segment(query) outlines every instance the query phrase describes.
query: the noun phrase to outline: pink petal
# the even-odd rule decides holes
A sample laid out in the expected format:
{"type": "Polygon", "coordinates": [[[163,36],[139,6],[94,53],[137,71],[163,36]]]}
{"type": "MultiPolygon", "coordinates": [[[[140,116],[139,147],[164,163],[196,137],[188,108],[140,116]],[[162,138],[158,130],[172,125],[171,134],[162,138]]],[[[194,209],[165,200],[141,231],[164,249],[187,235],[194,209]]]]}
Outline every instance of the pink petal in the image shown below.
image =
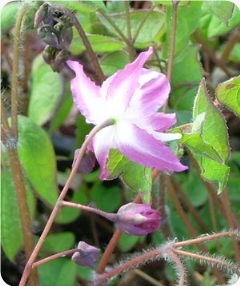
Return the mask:
{"type": "Polygon", "coordinates": [[[100,91],[100,87],[95,84],[91,79],[86,76],[83,70],[83,66],[77,62],[68,60],[67,63],[70,68],[75,72],[76,76],[71,81],[71,90],[73,95],[73,99],[77,107],[88,123],[98,124],[99,122],[103,121],[101,117],[104,112],[104,101],[101,97],[100,91]]]}
{"type": "Polygon", "coordinates": [[[163,74],[153,71],[142,69],[142,74],[139,79],[140,85],[136,90],[130,103],[129,112],[134,112],[133,110],[144,115],[144,116],[148,116],[154,114],[158,109],[164,105],[168,98],[170,90],[170,85],[166,76],[163,74]]]}
{"type": "Polygon", "coordinates": [[[108,171],[106,167],[106,165],[109,153],[109,149],[113,147],[114,147],[113,137],[115,126],[109,126],[99,131],[94,137],[90,145],[89,144],[89,149],[94,152],[101,169],[100,179],[105,180],[108,176],[108,171]]]}
{"type": "Polygon", "coordinates": [[[179,172],[187,169],[187,167],[181,164],[178,158],[172,151],[169,147],[165,146],[162,142],[154,138],[154,136],[132,124],[124,123],[122,122],[118,124],[116,135],[115,138],[119,150],[122,153],[132,161],[145,166],[153,168],[157,168],[158,170],[175,171],[179,172]]]}
{"type": "Polygon", "coordinates": [[[124,111],[128,106],[129,102],[131,99],[135,90],[139,87],[139,78],[141,75],[141,71],[143,66],[149,57],[153,54],[153,50],[151,46],[148,50],[139,54],[135,61],[127,65],[126,65],[124,69],[117,72],[112,76],[107,79],[103,84],[101,90],[102,96],[106,96],[107,101],[111,102],[112,100],[117,105],[120,110],[124,111]]]}

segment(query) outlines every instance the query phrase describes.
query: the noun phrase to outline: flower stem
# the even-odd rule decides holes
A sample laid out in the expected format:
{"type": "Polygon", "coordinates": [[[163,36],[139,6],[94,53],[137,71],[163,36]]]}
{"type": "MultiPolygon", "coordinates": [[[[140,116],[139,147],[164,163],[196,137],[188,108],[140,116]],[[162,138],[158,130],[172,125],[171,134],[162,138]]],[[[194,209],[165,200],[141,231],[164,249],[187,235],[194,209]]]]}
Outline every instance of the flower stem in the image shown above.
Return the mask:
{"type": "Polygon", "coordinates": [[[26,283],[31,270],[33,264],[46,238],[54,222],[55,218],[59,211],[61,207],[61,202],[65,197],[67,193],[73,179],[78,169],[80,163],[86,150],[89,143],[95,135],[98,132],[102,129],[111,125],[114,124],[114,120],[110,119],[99,125],[94,127],[90,132],[83,144],[79,152],[78,156],[70,174],[66,183],[54,207],[46,225],[34,249],[27,263],[22,276],[19,286],[24,286],[26,283]]]}
{"type": "Polygon", "coordinates": [[[106,218],[107,219],[111,221],[115,221],[116,219],[116,214],[114,213],[107,213],[98,209],[83,205],[75,203],[64,201],[59,201],[59,204],[62,206],[66,206],[75,208],[94,213],[106,218]]]}
{"type": "Polygon", "coordinates": [[[51,6],[51,9],[55,10],[55,9],[64,13],[71,19],[72,23],[76,28],[88,53],[94,66],[96,73],[100,82],[101,85],[104,80],[105,80],[105,77],[99,63],[97,58],[87,37],[81,25],[73,13],[66,8],[62,6],[53,4],[51,2],[50,8],[51,6]]]}
{"type": "Polygon", "coordinates": [[[45,263],[55,259],[64,257],[68,255],[70,255],[80,250],[77,248],[74,249],[67,250],[59,253],[57,253],[55,254],[45,258],[37,261],[38,262],[33,263],[32,268],[35,268],[45,263]]]}
{"type": "MultiPolygon", "coordinates": [[[[168,65],[167,76],[170,83],[171,81],[172,73],[173,63],[175,48],[175,44],[177,25],[177,13],[178,5],[180,1],[172,1],[172,20],[171,27],[172,25],[170,44],[170,48],[168,61],[168,65]]],[[[166,113],[168,108],[168,100],[167,100],[163,108],[163,112],[166,113]]]]}
{"type": "Polygon", "coordinates": [[[18,79],[19,73],[19,65],[20,41],[21,29],[24,16],[27,10],[28,6],[27,4],[23,4],[19,12],[16,23],[15,27],[15,31],[13,49],[13,54],[12,75],[11,96],[11,108],[12,128],[13,134],[14,134],[17,139],[18,131],[18,91],[19,83],[18,79]]]}
{"type": "Polygon", "coordinates": [[[130,62],[134,61],[135,57],[135,52],[132,41],[131,24],[131,20],[129,10],[129,1],[124,1],[125,10],[126,20],[127,31],[128,39],[129,44],[128,45],[129,56],[130,62]]]}

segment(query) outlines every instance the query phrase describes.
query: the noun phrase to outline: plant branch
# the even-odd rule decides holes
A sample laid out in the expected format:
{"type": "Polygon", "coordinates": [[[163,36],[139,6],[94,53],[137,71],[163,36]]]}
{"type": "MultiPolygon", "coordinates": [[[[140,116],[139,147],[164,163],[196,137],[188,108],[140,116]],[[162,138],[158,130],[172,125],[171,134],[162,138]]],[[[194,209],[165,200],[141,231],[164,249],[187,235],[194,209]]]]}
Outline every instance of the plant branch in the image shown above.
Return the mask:
{"type": "Polygon", "coordinates": [[[12,126],[12,130],[15,137],[17,138],[18,134],[18,93],[19,83],[18,79],[19,69],[20,39],[22,25],[23,19],[28,7],[28,4],[23,4],[19,12],[15,26],[15,30],[13,48],[13,55],[12,70],[12,74],[11,95],[11,110],[12,126]]]}
{"type": "Polygon", "coordinates": [[[204,243],[208,241],[225,237],[238,236],[240,236],[240,231],[238,230],[232,230],[230,231],[213,234],[210,235],[206,234],[206,236],[200,237],[199,237],[192,239],[180,242],[175,242],[174,244],[174,248],[178,248],[186,246],[193,244],[195,244],[204,243]]]}
{"type": "Polygon", "coordinates": [[[61,207],[61,203],[60,203],[65,197],[67,193],[73,179],[78,169],[80,163],[84,155],[86,150],[89,143],[98,131],[115,123],[114,122],[111,118],[99,125],[94,127],[90,132],[83,144],[78,154],[78,156],[69,176],[67,181],[54,207],[46,225],[36,245],[34,250],[31,255],[31,256],[28,261],[24,270],[19,286],[24,286],[26,283],[31,270],[31,268],[49,232],[57,214],[58,214],[59,210],[61,207]]]}
{"type": "Polygon", "coordinates": [[[58,258],[62,258],[68,255],[70,255],[80,250],[77,248],[73,249],[72,249],[61,252],[55,254],[45,258],[37,261],[38,262],[33,263],[32,268],[35,268],[41,265],[50,261],[58,258]]]}
{"type": "MultiPolygon", "coordinates": [[[[171,82],[172,73],[173,63],[175,48],[175,44],[177,25],[177,13],[178,5],[180,1],[172,1],[173,8],[172,17],[172,24],[171,22],[172,28],[171,32],[170,47],[169,56],[168,60],[168,64],[167,75],[169,82],[171,82]]],[[[163,112],[166,113],[168,108],[168,100],[167,100],[163,108],[163,112]]]]}
{"type": "Polygon", "coordinates": [[[220,59],[218,59],[214,52],[204,41],[201,37],[198,31],[195,31],[193,35],[197,41],[198,42],[202,45],[202,49],[207,53],[213,62],[223,70],[228,77],[229,77],[233,76],[231,74],[226,67],[224,62],[220,59]]]}
{"type": "Polygon", "coordinates": [[[240,267],[239,269],[238,265],[232,265],[231,262],[229,262],[223,259],[214,257],[207,256],[206,254],[204,255],[192,253],[177,249],[172,250],[178,255],[180,255],[194,259],[202,261],[204,261],[207,263],[219,268],[220,270],[223,267],[228,270],[230,269],[233,273],[235,273],[240,274],[240,267]]]}
{"type": "MultiPolygon", "coordinates": [[[[116,246],[121,236],[122,233],[118,228],[114,233],[103,254],[101,258],[100,262],[98,266],[97,271],[98,274],[103,273],[108,262],[112,253],[116,246]]],[[[136,203],[140,203],[141,201],[141,197],[140,193],[138,193],[133,202],[136,203]]]]}
{"type": "Polygon", "coordinates": [[[126,37],[120,29],[114,22],[111,18],[100,9],[98,11],[111,25],[119,35],[122,39],[127,45],[128,47],[131,44],[128,38],[129,37],[126,37]]]}

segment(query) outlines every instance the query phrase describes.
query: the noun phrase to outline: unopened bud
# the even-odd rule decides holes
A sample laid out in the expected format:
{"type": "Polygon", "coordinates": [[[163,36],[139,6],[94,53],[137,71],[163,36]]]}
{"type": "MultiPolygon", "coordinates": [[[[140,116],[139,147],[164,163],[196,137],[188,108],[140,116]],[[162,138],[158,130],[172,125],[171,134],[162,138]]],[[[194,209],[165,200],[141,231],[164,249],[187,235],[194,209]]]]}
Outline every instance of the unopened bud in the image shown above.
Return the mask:
{"type": "Polygon", "coordinates": [[[83,266],[87,266],[91,268],[94,268],[96,262],[99,257],[100,251],[99,249],[84,242],[85,241],[80,241],[78,244],[78,251],[75,252],[72,257],[72,260],[79,265],[83,266]]]}
{"type": "Polygon", "coordinates": [[[117,228],[118,228],[125,233],[134,235],[138,236],[142,235],[146,235],[155,231],[159,228],[161,220],[160,212],[156,210],[151,208],[150,204],[140,204],[130,203],[123,206],[118,210],[117,215],[117,220],[115,221],[117,228]]]}

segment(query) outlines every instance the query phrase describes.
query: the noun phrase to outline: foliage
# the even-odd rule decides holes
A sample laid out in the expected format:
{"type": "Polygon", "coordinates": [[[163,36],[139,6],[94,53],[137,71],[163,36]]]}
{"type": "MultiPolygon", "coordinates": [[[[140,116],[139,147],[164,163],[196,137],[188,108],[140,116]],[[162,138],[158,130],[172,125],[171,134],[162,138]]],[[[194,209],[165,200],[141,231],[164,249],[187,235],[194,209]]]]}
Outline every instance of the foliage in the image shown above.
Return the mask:
{"type": "MultiPolygon", "coordinates": [[[[212,271],[198,267],[204,257],[210,258],[210,266],[229,265],[240,263],[239,246],[236,241],[237,232],[230,232],[228,241],[219,230],[239,228],[239,197],[240,159],[239,146],[240,86],[239,65],[240,61],[239,40],[240,10],[231,2],[221,1],[51,1],[45,6],[40,1],[26,2],[9,2],[1,11],[2,45],[2,139],[1,222],[2,246],[4,254],[3,266],[6,273],[9,260],[18,270],[24,266],[20,264],[21,250],[26,254],[25,260],[29,259],[29,253],[37,254],[32,264],[39,259],[46,259],[47,263],[37,264],[39,285],[70,285],[85,283],[94,277],[92,270],[75,264],[67,257],[61,258],[61,253],[75,247],[82,238],[92,245],[96,245],[104,252],[115,229],[111,222],[76,207],[91,205],[102,211],[116,213],[121,206],[132,201],[150,203],[154,209],[160,209],[162,224],[159,231],[145,237],[117,233],[118,237],[114,242],[117,249],[116,260],[123,259],[123,265],[127,260],[123,257],[130,252],[137,253],[147,248],[153,256],[146,261],[159,262],[159,257],[175,261],[179,278],[170,274],[168,266],[163,266],[164,275],[156,271],[153,275],[154,279],[160,275],[162,283],[181,283],[187,267],[198,273],[203,285],[210,285],[212,280],[226,281],[230,276],[225,277],[216,269],[212,271]],[[168,101],[160,111],[177,114],[177,123],[169,132],[182,134],[181,140],[168,144],[184,165],[188,165],[188,170],[179,174],[163,172],[134,163],[116,149],[111,149],[107,164],[110,174],[107,181],[99,181],[99,164],[89,174],[72,173],[75,149],[83,147],[93,128],[78,111],[73,103],[70,85],[72,74],[65,61],[69,59],[79,61],[84,67],[86,74],[99,85],[108,77],[132,62],[141,51],[145,51],[150,45],[154,48],[154,56],[146,63],[146,68],[166,74],[171,84],[171,93],[168,101]],[[197,262],[191,261],[183,265],[169,253],[190,258],[192,253],[197,262]],[[45,230],[47,235],[38,253],[33,252],[32,243],[41,243],[41,235],[45,230]],[[200,245],[195,241],[186,239],[205,236],[209,244],[200,245]],[[181,253],[179,242],[173,241],[175,237],[189,248],[189,253],[181,253]],[[206,233],[220,233],[217,242],[214,235],[208,239],[206,233]],[[159,246],[157,255],[148,245],[159,246]],[[65,201],[71,203],[75,207],[64,206],[65,201]],[[58,259],[50,260],[58,252],[58,259]]],[[[104,261],[99,260],[98,278],[108,280],[99,269],[108,263],[113,271],[117,261],[109,261],[109,257],[104,261]]],[[[124,270],[138,266],[147,276],[151,273],[144,258],[124,270]]],[[[5,275],[6,282],[17,286],[21,277],[14,278],[5,275]]],[[[115,278],[113,285],[122,285],[121,278],[115,278]]],[[[136,253],[128,260],[135,261],[136,253]]],[[[30,285],[34,280],[34,274],[30,279],[30,285]]],[[[141,252],[138,257],[146,257],[141,252]]]]}

